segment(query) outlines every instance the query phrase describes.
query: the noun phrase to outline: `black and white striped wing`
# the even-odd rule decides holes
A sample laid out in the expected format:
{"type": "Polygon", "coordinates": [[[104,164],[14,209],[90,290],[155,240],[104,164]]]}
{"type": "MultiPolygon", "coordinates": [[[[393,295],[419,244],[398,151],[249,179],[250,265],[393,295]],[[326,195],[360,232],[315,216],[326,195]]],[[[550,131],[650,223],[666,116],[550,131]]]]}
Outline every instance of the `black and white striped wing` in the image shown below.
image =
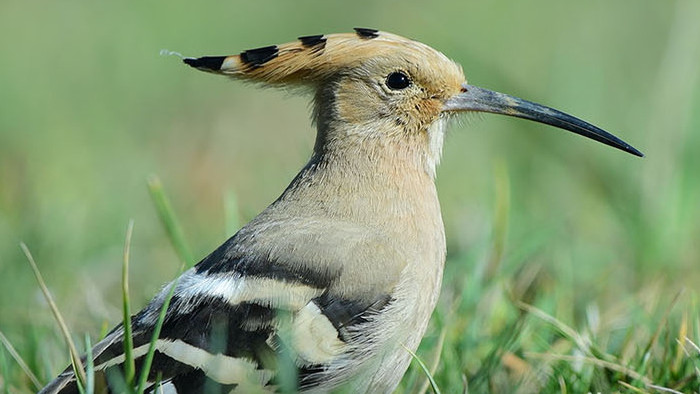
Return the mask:
{"type": "MultiPolygon", "coordinates": [[[[314,389],[343,381],[331,371],[342,372],[343,368],[338,363],[352,358],[348,344],[353,326],[363,324],[392,300],[383,294],[367,301],[338,299],[328,292],[328,285],[334,280],[332,276],[292,269],[269,261],[242,256],[228,256],[227,251],[230,240],[179,278],[158,340],[148,382],[162,381],[163,388],[179,393],[214,392],[260,392],[264,386],[274,392],[278,359],[277,351],[283,343],[295,355],[300,389],[314,389]]],[[[118,326],[93,351],[95,368],[101,381],[108,383],[111,392],[123,381],[123,326],[118,326]]],[[[137,377],[140,372],[161,307],[170,289],[171,283],[143,310],[132,318],[132,327],[137,377]]],[[[72,370],[67,370],[41,391],[45,393],[78,393],[72,370]]]]}

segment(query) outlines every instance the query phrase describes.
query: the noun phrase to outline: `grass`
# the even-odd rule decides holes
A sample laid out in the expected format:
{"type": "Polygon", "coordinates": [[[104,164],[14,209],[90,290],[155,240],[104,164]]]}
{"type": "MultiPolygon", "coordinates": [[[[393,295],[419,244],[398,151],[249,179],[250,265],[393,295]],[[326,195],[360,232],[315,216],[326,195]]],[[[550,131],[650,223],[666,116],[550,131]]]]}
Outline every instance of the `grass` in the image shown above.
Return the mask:
{"type": "MultiPolygon", "coordinates": [[[[306,100],[228,82],[184,68],[174,57],[157,56],[163,47],[191,55],[221,54],[290,40],[300,35],[350,30],[354,26],[378,27],[427,42],[461,63],[471,83],[557,107],[613,131],[648,155],[641,161],[587,141],[526,122],[485,116],[451,127],[437,181],[448,239],[448,256],[441,298],[418,354],[442,392],[700,392],[700,314],[698,306],[700,215],[700,111],[700,74],[698,2],[685,0],[562,3],[551,0],[479,2],[439,1],[426,8],[425,2],[291,2],[196,4],[184,1],[133,3],[69,1],[38,6],[30,2],[6,0],[0,8],[0,44],[7,54],[0,68],[0,331],[12,347],[0,346],[0,393],[35,392],[33,378],[44,384],[69,363],[69,352],[19,247],[20,240],[29,245],[80,354],[85,351],[84,332],[94,341],[122,319],[125,300],[136,312],[178,271],[178,262],[195,263],[276,198],[310,154],[312,143],[306,100]],[[129,299],[123,299],[124,227],[131,217],[139,224],[130,245],[129,299]],[[158,172],[170,196],[157,210],[143,180],[158,172]],[[164,226],[162,212],[178,212],[176,226],[164,226]]],[[[399,392],[431,391],[424,369],[415,361],[400,386],[399,392]]]]}
{"type": "MultiPolygon", "coordinates": [[[[521,301],[523,291],[533,284],[535,276],[527,275],[529,283],[519,284],[500,275],[498,270],[488,268],[480,271],[483,288],[476,292],[462,292],[446,309],[437,309],[434,321],[440,328],[436,343],[429,333],[421,348],[425,352],[433,346],[433,362],[430,368],[420,356],[406,348],[415,361],[402,383],[400,391],[424,393],[429,387],[436,394],[443,391],[484,392],[516,391],[521,392],[668,392],[675,393],[700,392],[700,315],[692,299],[696,295],[687,291],[680,292],[668,302],[658,302],[652,310],[636,311],[647,320],[646,326],[631,325],[629,319],[612,314],[607,320],[594,305],[587,309],[583,326],[578,330],[537,307],[521,301]],[[495,313],[480,321],[476,317],[484,310],[503,312],[502,317],[495,313]],[[482,338],[487,345],[471,340],[482,338]],[[477,358],[476,368],[468,367],[477,358]],[[471,321],[457,316],[471,316],[471,321]]],[[[92,393],[94,389],[94,369],[90,355],[90,337],[85,335],[85,350],[88,354],[87,365],[83,365],[63,319],[50,294],[28,248],[22,243],[23,249],[67,343],[73,362],[73,367],[80,377],[79,387],[82,393],[92,393]]],[[[136,381],[133,366],[133,343],[125,342],[126,365],[123,380],[125,392],[143,393],[164,316],[177,281],[175,281],[161,310],[144,364],[144,368],[136,381]]],[[[25,376],[11,378],[6,359],[1,359],[4,387],[20,388],[25,378],[36,387],[40,384],[35,374],[6,338],[0,333],[5,350],[15,360],[25,376]]],[[[124,320],[130,322],[131,310],[128,282],[129,260],[134,223],[130,221],[127,229],[122,264],[122,305],[124,320]]],[[[158,209],[163,224],[174,226],[178,222],[172,209],[158,209]]],[[[497,206],[499,221],[504,227],[507,220],[502,217],[508,210],[507,196],[499,196],[497,206]]],[[[160,186],[151,190],[154,204],[168,200],[160,186]]],[[[185,239],[173,236],[176,231],[166,229],[176,251],[184,251],[177,245],[185,239]]],[[[530,300],[551,308],[552,299],[529,295],[530,300]]],[[[500,169],[497,176],[506,178],[508,173],[500,169]]],[[[506,195],[508,188],[501,186],[497,189],[506,195]]],[[[501,241],[497,240],[492,247],[501,247],[501,241]]],[[[494,229],[495,233],[502,234],[505,229],[494,229]]],[[[287,381],[285,392],[292,392],[287,381]]],[[[484,263],[493,266],[493,258],[484,263]]]]}
{"type": "Polygon", "coordinates": [[[54,301],[48,288],[45,283],[43,278],[27,246],[23,242],[20,245],[35,276],[38,284],[49,306],[69,350],[71,364],[76,373],[79,387],[85,387],[86,381],[85,370],[76,347],[72,339],[68,328],[54,301]]]}
{"type": "Polygon", "coordinates": [[[124,366],[124,379],[127,387],[133,387],[135,372],[135,361],[133,355],[133,350],[132,325],[131,318],[132,314],[131,309],[129,291],[129,263],[131,243],[134,225],[134,221],[130,220],[127,228],[122,269],[122,288],[123,312],[124,342],[124,355],[125,359],[124,366]]]}

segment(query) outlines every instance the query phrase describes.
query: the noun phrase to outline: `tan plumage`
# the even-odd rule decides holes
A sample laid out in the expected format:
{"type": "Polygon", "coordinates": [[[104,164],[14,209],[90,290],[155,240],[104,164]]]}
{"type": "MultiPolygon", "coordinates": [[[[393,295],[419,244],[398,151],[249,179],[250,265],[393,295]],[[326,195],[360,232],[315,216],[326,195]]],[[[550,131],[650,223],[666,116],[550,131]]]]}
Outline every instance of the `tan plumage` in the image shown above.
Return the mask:
{"type": "MultiPolygon", "coordinates": [[[[303,37],[291,43],[245,51],[238,55],[184,59],[187,64],[205,71],[272,86],[306,86],[314,92],[313,120],[318,130],[312,157],[279,198],[225,243],[179,279],[160,339],[151,378],[161,373],[165,389],[194,393],[206,387],[244,392],[258,386],[275,390],[275,352],[284,347],[293,349],[301,391],[324,392],[343,386],[353,392],[392,392],[410,363],[410,355],[403,347],[416,350],[438,298],[446,250],[444,230],[434,180],[440,156],[447,116],[460,111],[485,111],[527,118],[575,132],[638,155],[639,151],[592,125],[546,107],[466,84],[461,68],[438,51],[418,42],[372,29],[356,29],[356,33],[303,37]]],[[[132,320],[137,357],[143,356],[156,316],[172,283],[132,320]]],[[[119,327],[95,348],[95,364],[98,371],[118,369],[124,358],[121,348],[123,330],[119,327]]],[[[72,371],[67,371],[46,387],[45,392],[70,392],[75,386],[72,371]]]]}

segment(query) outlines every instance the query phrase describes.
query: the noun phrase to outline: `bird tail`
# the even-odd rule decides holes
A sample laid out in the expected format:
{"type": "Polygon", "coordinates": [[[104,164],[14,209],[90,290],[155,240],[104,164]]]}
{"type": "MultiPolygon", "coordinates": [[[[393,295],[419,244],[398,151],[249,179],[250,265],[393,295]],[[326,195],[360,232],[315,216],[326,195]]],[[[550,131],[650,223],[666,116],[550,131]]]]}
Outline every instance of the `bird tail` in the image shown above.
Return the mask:
{"type": "MultiPolygon", "coordinates": [[[[73,366],[69,366],[53,380],[46,385],[43,389],[39,391],[39,394],[76,394],[80,393],[77,379],[73,366]]],[[[102,356],[106,356],[108,352],[104,352],[111,346],[121,344],[123,340],[123,327],[121,324],[116,327],[102,340],[95,345],[92,350],[93,360],[97,360],[102,356]]],[[[103,381],[104,370],[94,370],[94,380],[96,386],[103,381]]],[[[81,359],[81,364],[85,365],[87,360],[85,355],[81,359]]]]}
{"type": "Polygon", "coordinates": [[[39,394],[75,394],[79,393],[75,374],[71,367],[70,367],[59,375],[39,392],[39,394]]]}

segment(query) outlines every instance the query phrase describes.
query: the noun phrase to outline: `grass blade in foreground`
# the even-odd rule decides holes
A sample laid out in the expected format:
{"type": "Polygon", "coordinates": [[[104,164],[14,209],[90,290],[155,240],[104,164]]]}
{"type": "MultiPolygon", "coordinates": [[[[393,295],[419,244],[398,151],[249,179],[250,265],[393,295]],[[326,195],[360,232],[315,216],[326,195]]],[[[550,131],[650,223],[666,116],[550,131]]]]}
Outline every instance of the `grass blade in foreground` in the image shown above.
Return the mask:
{"type": "Polygon", "coordinates": [[[22,242],[20,245],[30,265],[47,302],[58,324],[62,334],[69,348],[72,365],[78,380],[77,382],[79,387],[85,387],[86,380],[85,371],[74,343],[71,338],[68,328],[57,307],[29,250],[27,246],[22,242]]]}
{"type": "Polygon", "coordinates": [[[0,340],[9,354],[17,363],[23,371],[29,378],[37,390],[40,390],[43,386],[28,366],[14,348],[10,342],[3,333],[4,332],[0,331],[0,340]]]}
{"type": "Polygon", "coordinates": [[[135,371],[135,361],[133,357],[133,343],[131,321],[131,313],[128,281],[129,275],[129,264],[130,248],[134,225],[133,219],[129,221],[127,230],[123,255],[122,276],[122,289],[123,311],[124,343],[124,354],[125,358],[124,365],[124,377],[127,387],[133,387],[135,371]]]}
{"type": "Polygon", "coordinates": [[[236,195],[233,190],[228,190],[224,196],[224,206],[225,228],[225,235],[227,238],[231,236],[240,229],[241,225],[241,219],[238,210],[238,204],[236,195]]]}
{"type": "MultiPolygon", "coordinates": [[[[192,254],[185,241],[183,233],[168,199],[163,190],[162,184],[157,176],[153,175],[148,179],[149,191],[172,245],[181,260],[182,264],[175,280],[171,283],[170,288],[161,308],[156,325],[153,332],[140,374],[136,393],[142,394],[146,388],[148,377],[154,356],[156,343],[159,337],[169,305],[179,280],[180,275],[186,267],[192,266],[195,262],[192,254]]],[[[133,387],[131,384],[126,387],[133,387]]]]}
{"type": "Polygon", "coordinates": [[[419,394],[423,394],[427,391],[428,387],[431,383],[430,377],[434,375],[440,363],[442,353],[444,348],[444,344],[447,334],[447,327],[445,326],[440,332],[438,339],[437,345],[435,345],[436,352],[433,356],[433,362],[429,370],[429,374],[424,382],[416,392],[419,394]]]}
{"type": "Polygon", "coordinates": [[[409,348],[402,344],[405,350],[411,355],[414,360],[416,360],[428,379],[430,383],[432,389],[435,394],[442,394],[438,386],[428,368],[420,358],[412,351],[409,348]]]}
{"type": "Polygon", "coordinates": [[[148,178],[148,188],[152,199],[156,207],[159,216],[164,226],[170,240],[178,256],[187,267],[191,266],[195,263],[193,255],[185,240],[181,227],[175,216],[171,205],[163,190],[162,184],[160,180],[157,176],[153,175],[148,178]]]}
{"type": "Polygon", "coordinates": [[[145,357],[140,375],[139,384],[137,390],[137,394],[143,394],[145,390],[148,377],[154,356],[156,343],[159,337],[169,305],[174,293],[174,291],[178,284],[180,273],[182,273],[184,269],[184,264],[179,271],[177,278],[172,282],[167,296],[164,301],[160,311],[156,325],[154,329],[147,353],[145,357]]]}
{"type": "Polygon", "coordinates": [[[0,347],[0,381],[4,384],[0,387],[2,394],[10,394],[9,388],[11,379],[10,378],[10,374],[8,365],[7,361],[5,357],[5,352],[0,347]]]}
{"type": "Polygon", "coordinates": [[[95,381],[94,360],[93,361],[92,345],[90,340],[90,336],[87,334],[85,335],[86,357],[86,377],[85,394],[94,394],[95,381]]]}

